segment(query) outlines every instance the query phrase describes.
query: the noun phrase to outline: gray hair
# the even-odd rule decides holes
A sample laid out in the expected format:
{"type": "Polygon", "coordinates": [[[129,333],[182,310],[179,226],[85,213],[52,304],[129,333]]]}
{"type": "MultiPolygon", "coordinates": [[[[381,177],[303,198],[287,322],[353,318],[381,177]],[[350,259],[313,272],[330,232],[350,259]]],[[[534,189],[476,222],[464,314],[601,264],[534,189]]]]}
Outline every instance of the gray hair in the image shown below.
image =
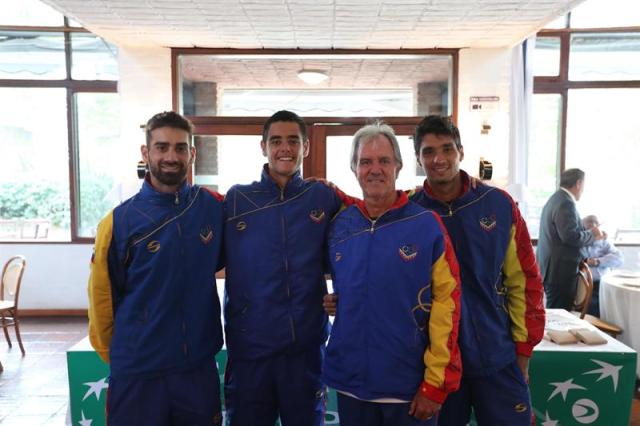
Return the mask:
{"type": "Polygon", "coordinates": [[[395,161],[401,168],[403,164],[399,145],[396,136],[392,127],[382,122],[379,121],[372,124],[366,125],[357,131],[353,138],[351,149],[351,169],[355,174],[358,161],[358,153],[361,143],[369,141],[379,135],[386,137],[390,141],[394,153],[395,161]]]}

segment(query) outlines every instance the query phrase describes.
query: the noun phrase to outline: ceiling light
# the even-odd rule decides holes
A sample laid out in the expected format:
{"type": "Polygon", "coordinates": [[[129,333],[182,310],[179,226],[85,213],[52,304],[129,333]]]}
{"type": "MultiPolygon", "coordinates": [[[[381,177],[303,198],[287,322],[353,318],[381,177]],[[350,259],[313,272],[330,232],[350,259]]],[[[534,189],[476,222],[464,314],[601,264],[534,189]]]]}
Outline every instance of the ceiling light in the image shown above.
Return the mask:
{"type": "Polygon", "coordinates": [[[299,78],[306,83],[313,85],[318,84],[322,82],[327,79],[328,79],[328,75],[324,71],[318,70],[302,70],[297,73],[298,78],[299,78]]]}

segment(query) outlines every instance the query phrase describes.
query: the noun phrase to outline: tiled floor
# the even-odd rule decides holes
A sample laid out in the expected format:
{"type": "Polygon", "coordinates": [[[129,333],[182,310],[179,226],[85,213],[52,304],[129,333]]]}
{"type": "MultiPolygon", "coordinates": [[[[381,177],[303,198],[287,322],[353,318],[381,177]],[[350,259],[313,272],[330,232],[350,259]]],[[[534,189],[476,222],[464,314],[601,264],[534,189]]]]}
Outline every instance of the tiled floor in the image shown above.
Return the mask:
{"type": "Polygon", "coordinates": [[[0,357],[4,370],[0,375],[0,425],[5,426],[65,425],[70,423],[67,417],[68,403],[68,383],[66,363],[66,350],[86,335],[86,318],[26,318],[21,320],[21,333],[27,356],[22,356],[16,340],[13,327],[8,328],[14,347],[9,349],[2,333],[0,333],[0,357]]]}
{"type": "MultiPolygon", "coordinates": [[[[4,372],[0,373],[0,426],[68,425],[70,422],[68,414],[68,384],[66,362],[66,350],[86,336],[87,322],[85,318],[24,318],[21,323],[22,335],[27,355],[22,357],[14,337],[13,329],[8,330],[15,346],[11,349],[7,347],[4,337],[0,332],[0,360],[4,367],[4,372]]],[[[640,426],[640,395],[636,395],[633,405],[630,426],[640,426]]]]}

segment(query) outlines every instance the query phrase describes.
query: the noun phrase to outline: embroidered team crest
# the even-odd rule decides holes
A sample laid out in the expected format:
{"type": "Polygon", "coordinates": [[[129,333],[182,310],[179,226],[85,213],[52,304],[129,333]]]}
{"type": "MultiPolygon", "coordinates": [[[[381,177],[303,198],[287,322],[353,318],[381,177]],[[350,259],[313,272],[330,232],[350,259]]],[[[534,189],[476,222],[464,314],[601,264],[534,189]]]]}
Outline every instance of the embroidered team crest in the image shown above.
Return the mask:
{"type": "Polygon", "coordinates": [[[236,229],[239,231],[243,231],[245,230],[247,226],[246,222],[242,221],[240,221],[236,223],[236,229]]]}
{"type": "Polygon", "coordinates": [[[415,246],[411,246],[405,245],[399,248],[399,252],[400,256],[401,257],[403,261],[408,262],[414,260],[416,257],[418,252],[415,246]]]}
{"type": "Polygon", "coordinates": [[[150,253],[154,253],[158,251],[159,251],[160,247],[161,247],[160,243],[156,240],[152,240],[154,241],[150,241],[147,245],[147,249],[150,253]]]}
{"type": "Polygon", "coordinates": [[[493,230],[496,226],[496,218],[495,214],[490,216],[484,217],[479,220],[480,225],[482,229],[488,232],[493,230]]]}
{"type": "Polygon", "coordinates": [[[337,262],[341,260],[342,256],[340,252],[336,252],[335,257],[335,261],[337,262]]]}
{"type": "Polygon", "coordinates": [[[321,223],[325,216],[325,213],[323,209],[315,209],[310,212],[309,217],[316,223],[321,223]]]}
{"type": "Polygon", "coordinates": [[[200,238],[203,244],[208,244],[213,238],[213,232],[209,226],[208,226],[200,230],[200,238]]]}

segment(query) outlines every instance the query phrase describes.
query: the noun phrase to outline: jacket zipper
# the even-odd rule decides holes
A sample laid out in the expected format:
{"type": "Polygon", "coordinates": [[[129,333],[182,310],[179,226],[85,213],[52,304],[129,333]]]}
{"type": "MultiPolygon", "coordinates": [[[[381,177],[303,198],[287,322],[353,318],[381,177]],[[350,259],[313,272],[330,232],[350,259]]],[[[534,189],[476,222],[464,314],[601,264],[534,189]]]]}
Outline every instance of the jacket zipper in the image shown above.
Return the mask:
{"type": "MultiPolygon", "coordinates": [[[[286,224],[284,216],[281,217],[282,233],[282,238],[284,249],[284,259],[285,279],[286,293],[290,306],[291,304],[291,290],[289,280],[289,266],[287,254],[287,243],[286,224]]],[[[290,311],[289,315],[290,325],[292,340],[295,343],[297,339],[296,337],[294,320],[292,315],[290,311]]],[[[280,200],[283,201],[284,199],[284,188],[281,188],[280,195],[280,200]]],[[[284,215],[284,211],[282,214],[284,215]]]]}

